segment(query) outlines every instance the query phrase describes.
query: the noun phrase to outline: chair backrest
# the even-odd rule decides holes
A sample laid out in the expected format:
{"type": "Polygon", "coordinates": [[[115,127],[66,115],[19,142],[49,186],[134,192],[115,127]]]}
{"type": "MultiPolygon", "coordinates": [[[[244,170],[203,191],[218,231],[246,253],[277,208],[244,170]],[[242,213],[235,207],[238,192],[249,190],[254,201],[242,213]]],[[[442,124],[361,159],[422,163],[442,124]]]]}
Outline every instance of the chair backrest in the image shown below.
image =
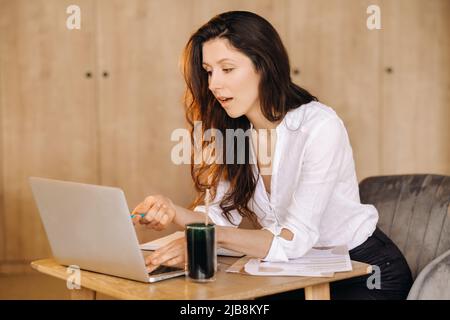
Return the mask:
{"type": "Polygon", "coordinates": [[[379,219],[378,226],[384,233],[390,237],[403,253],[409,265],[414,279],[421,270],[433,259],[450,249],[450,212],[449,208],[450,198],[450,176],[427,174],[417,174],[413,175],[398,175],[369,177],[359,183],[361,202],[365,204],[373,204],[379,212],[379,219]]]}

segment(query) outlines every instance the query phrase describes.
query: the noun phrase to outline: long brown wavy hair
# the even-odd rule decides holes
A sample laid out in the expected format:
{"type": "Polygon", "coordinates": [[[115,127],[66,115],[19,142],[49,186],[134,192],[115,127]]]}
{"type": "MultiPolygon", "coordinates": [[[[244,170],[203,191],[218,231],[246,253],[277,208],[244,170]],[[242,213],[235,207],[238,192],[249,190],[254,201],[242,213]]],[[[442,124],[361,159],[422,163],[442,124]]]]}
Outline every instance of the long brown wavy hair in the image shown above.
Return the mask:
{"type": "MultiPolygon", "coordinates": [[[[230,181],[230,187],[220,203],[220,207],[228,221],[232,222],[230,211],[236,209],[242,217],[246,217],[255,222],[255,214],[247,206],[254,194],[257,182],[249,160],[250,141],[248,136],[245,137],[244,152],[246,162],[236,161],[240,152],[234,152],[234,161],[230,163],[194,163],[195,152],[216,141],[212,138],[209,143],[202,141],[201,145],[194,145],[194,130],[194,122],[201,121],[201,135],[208,129],[219,130],[224,138],[228,129],[242,129],[246,132],[250,127],[250,123],[246,116],[235,118],[230,118],[208,88],[208,76],[202,65],[203,59],[202,55],[203,43],[213,39],[226,39],[235,48],[250,58],[256,70],[260,74],[259,93],[259,99],[262,112],[267,119],[273,122],[283,119],[288,111],[317,99],[304,89],[293,83],[290,76],[290,65],[287,52],[277,32],[269,22],[257,14],[245,11],[230,11],[218,15],[214,17],[192,34],[183,52],[183,72],[186,84],[184,100],[187,121],[190,128],[192,145],[191,162],[191,174],[198,195],[191,205],[191,209],[204,202],[206,189],[210,189],[212,198],[216,195],[218,183],[222,179],[230,181]]],[[[229,147],[225,139],[222,150],[224,157],[229,147]]]]}

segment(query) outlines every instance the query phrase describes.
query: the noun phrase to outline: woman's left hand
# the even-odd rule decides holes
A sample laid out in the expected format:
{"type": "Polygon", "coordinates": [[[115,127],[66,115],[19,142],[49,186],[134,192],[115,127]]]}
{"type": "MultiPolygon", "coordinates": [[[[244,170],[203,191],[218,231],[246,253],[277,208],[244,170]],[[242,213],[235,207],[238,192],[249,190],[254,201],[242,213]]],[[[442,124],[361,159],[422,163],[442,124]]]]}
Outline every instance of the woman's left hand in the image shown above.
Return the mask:
{"type": "Polygon", "coordinates": [[[173,241],[162,247],[156,250],[150,255],[145,258],[146,266],[150,273],[153,270],[158,266],[162,264],[168,266],[172,266],[184,263],[186,260],[186,242],[185,237],[183,237],[173,241]]]}

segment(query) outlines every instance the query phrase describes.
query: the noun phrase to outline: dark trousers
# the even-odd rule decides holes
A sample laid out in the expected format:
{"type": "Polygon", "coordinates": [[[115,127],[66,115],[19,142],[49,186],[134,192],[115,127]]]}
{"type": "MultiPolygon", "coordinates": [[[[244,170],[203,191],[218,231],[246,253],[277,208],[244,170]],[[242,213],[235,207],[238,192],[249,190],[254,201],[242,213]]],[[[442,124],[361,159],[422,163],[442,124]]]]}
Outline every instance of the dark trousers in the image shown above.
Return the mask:
{"type": "MultiPolygon", "coordinates": [[[[406,298],[411,287],[413,281],[409,267],[403,255],[395,244],[377,227],[373,234],[363,244],[349,251],[351,260],[363,262],[373,266],[372,274],[367,275],[330,283],[331,300],[347,300],[351,299],[360,300],[402,300],[406,298]]],[[[263,297],[261,299],[304,299],[304,289],[287,292],[263,297]]]]}

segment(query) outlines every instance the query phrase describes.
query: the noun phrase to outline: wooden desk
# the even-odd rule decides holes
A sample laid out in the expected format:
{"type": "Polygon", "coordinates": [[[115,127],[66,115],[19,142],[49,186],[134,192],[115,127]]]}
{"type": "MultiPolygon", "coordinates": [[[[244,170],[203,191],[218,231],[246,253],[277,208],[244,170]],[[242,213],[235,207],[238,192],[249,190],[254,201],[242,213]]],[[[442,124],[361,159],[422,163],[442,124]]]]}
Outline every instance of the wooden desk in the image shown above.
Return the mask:
{"type": "MultiPolygon", "coordinates": [[[[71,299],[95,299],[97,292],[119,299],[181,300],[191,300],[222,299],[226,300],[249,299],[297,289],[305,288],[305,299],[310,300],[330,300],[330,294],[329,283],[335,281],[361,276],[372,272],[370,265],[352,260],[353,271],[336,273],[334,277],[327,278],[309,277],[272,277],[254,276],[224,272],[227,268],[235,262],[238,258],[226,257],[218,257],[218,272],[216,276],[216,281],[209,283],[194,283],[182,277],[169,279],[155,283],[143,283],[98,273],[81,270],[81,290],[71,289],[71,299]]],[[[61,265],[52,259],[33,261],[30,265],[39,272],[67,281],[66,266],[61,265]]]]}

